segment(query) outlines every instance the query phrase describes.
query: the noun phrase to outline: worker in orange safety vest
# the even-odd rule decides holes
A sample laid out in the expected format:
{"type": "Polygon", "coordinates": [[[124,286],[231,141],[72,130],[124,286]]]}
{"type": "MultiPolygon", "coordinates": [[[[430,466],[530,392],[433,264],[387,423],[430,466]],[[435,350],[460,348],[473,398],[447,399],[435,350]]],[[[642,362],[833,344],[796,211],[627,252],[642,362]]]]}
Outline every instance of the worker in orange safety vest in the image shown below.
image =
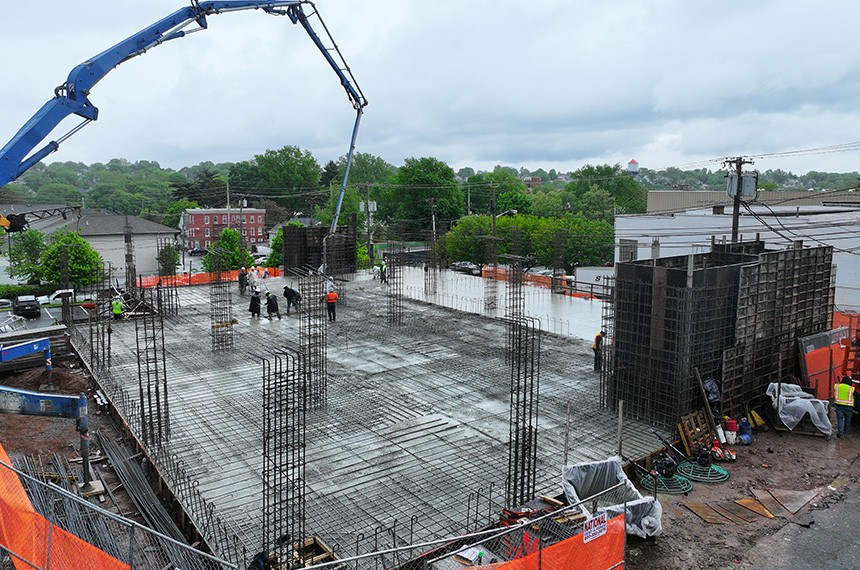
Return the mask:
{"type": "Polygon", "coordinates": [[[602,371],[602,346],[604,338],[605,331],[601,330],[595,337],[592,347],[594,354],[594,371],[602,371]]]}
{"type": "Polygon", "coordinates": [[[837,437],[842,439],[846,431],[850,429],[851,423],[851,417],[854,412],[854,395],[855,389],[852,381],[850,377],[845,374],[839,384],[834,385],[834,393],[833,402],[835,405],[838,432],[837,437]]]}
{"type": "Polygon", "coordinates": [[[326,303],[329,320],[331,322],[335,322],[336,318],[336,304],[338,300],[338,295],[333,289],[325,295],[324,299],[326,303]]]}

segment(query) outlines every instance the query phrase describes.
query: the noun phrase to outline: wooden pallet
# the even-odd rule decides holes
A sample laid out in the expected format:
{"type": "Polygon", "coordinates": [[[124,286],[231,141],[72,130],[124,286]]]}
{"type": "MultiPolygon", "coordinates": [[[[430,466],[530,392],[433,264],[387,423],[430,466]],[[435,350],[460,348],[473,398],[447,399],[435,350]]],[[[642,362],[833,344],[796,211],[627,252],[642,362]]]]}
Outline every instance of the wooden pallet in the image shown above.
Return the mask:
{"type": "Polygon", "coordinates": [[[681,437],[688,455],[692,454],[692,449],[700,444],[709,447],[713,439],[704,411],[701,410],[681,417],[681,421],[678,425],[681,437]]]}

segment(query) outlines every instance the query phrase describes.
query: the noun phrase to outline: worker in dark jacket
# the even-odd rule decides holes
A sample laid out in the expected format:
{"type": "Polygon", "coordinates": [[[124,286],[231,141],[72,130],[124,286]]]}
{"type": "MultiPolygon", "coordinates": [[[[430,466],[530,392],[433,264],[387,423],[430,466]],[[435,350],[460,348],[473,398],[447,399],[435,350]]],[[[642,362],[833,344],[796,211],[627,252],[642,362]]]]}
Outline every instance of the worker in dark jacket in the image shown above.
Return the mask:
{"type": "Polygon", "coordinates": [[[266,292],[266,302],[267,316],[270,320],[275,313],[280,321],[281,315],[279,311],[278,303],[276,295],[271,294],[271,292],[266,292]]]}
{"type": "Polygon", "coordinates": [[[289,317],[290,313],[290,307],[294,306],[298,312],[299,308],[299,304],[301,297],[300,292],[288,286],[285,286],[283,290],[286,301],[287,302],[286,313],[289,317]]]}
{"type": "Polygon", "coordinates": [[[246,289],[248,284],[248,273],[245,267],[242,267],[238,273],[238,283],[239,287],[240,295],[244,295],[246,289]]]}
{"type": "Polygon", "coordinates": [[[261,299],[258,290],[254,289],[250,300],[249,309],[252,318],[255,317],[259,318],[261,313],[261,299]]]}

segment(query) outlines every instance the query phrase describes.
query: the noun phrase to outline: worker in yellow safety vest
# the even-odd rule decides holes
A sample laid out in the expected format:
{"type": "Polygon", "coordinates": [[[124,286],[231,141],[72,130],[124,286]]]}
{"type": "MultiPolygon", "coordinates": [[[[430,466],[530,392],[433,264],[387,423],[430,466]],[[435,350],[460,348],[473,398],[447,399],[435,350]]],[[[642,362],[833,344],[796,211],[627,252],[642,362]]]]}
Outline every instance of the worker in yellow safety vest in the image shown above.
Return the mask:
{"type": "Polygon", "coordinates": [[[602,371],[602,347],[605,334],[605,331],[601,330],[595,337],[592,347],[594,354],[594,371],[602,371]]]}
{"type": "Polygon", "coordinates": [[[849,376],[845,375],[839,384],[834,385],[833,400],[832,400],[835,405],[838,431],[837,438],[843,438],[846,431],[850,429],[851,423],[851,417],[854,412],[854,395],[855,389],[852,380],[849,376]]]}
{"type": "Polygon", "coordinates": [[[116,321],[122,319],[123,302],[121,297],[115,297],[111,302],[113,317],[116,321]]]}

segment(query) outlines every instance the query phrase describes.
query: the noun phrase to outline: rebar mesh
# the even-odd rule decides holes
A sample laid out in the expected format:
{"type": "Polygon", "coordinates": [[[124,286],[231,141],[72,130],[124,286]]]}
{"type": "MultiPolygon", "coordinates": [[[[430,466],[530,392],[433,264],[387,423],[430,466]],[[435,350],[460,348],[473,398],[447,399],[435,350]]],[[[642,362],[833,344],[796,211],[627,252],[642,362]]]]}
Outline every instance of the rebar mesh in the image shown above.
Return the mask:
{"type": "Polygon", "coordinates": [[[161,288],[157,298],[157,310],[162,314],[166,316],[172,316],[178,314],[180,307],[177,287],[176,270],[177,265],[174,262],[177,256],[176,249],[173,240],[169,238],[159,238],[157,244],[157,260],[159,264],[159,279],[157,287],[161,288]]]}
{"type": "Polygon", "coordinates": [[[327,398],[328,375],[327,368],[327,332],[326,328],[327,320],[325,303],[321,301],[325,296],[326,278],[307,268],[304,272],[295,272],[299,277],[299,283],[300,293],[304,301],[300,313],[300,332],[299,339],[301,352],[304,364],[305,384],[307,388],[309,406],[316,407],[325,405],[327,398]]]}
{"type": "Polygon", "coordinates": [[[229,270],[230,259],[231,255],[229,251],[219,248],[211,248],[209,254],[211,280],[210,291],[210,310],[211,342],[212,350],[216,352],[229,350],[233,348],[233,328],[237,321],[233,315],[233,309],[231,283],[223,273],[229,270]]]}
{"type": "Polygon", "coordinates": [[[134,244],[134,232],[127,214],[125,217],[124,235],[125,249],[125,291],[130,299],[137,298],[137,278],[135,257],[134,244]]]}
{"type": "Polygon", "coordinates": [[[264,541],[261,546],[263,551],[280,546],[286,551],[279,559],[286,561],[285,569],[295,566],[291,550],[292,545],[303,543],[305,536],[305,466],[307,391],[305,383],[307,379],[304,369],[300,352],[284,351],[272,357],[263,358],[263,476],[264,486],[263,509],[264,541]]]}
{"type": "Polygon", "coordinates": [[[402,324],[403,318],[403,277],[402,273],[404,260],[405,245],[403,241],[393,241],[388,244],[386,259],[387,269],[387,279],[388,287],[387,291],[388,309],[388,323],[392,326],[397,326],[402,324]]]}
{"type": "MultiPolygon", "coordinates": [[[[142,431],[141,436],[147,446],[157,447],[170,438],[170,427],[163,319],[161,313],[154,311],[144,311],[142,318],[135,319],[135,327],[137,346],[139,393],[142,431]]],[[[157,289],[146,289],[141,291],[144,303],[150,307],[156,304],[157,289]]]]}

